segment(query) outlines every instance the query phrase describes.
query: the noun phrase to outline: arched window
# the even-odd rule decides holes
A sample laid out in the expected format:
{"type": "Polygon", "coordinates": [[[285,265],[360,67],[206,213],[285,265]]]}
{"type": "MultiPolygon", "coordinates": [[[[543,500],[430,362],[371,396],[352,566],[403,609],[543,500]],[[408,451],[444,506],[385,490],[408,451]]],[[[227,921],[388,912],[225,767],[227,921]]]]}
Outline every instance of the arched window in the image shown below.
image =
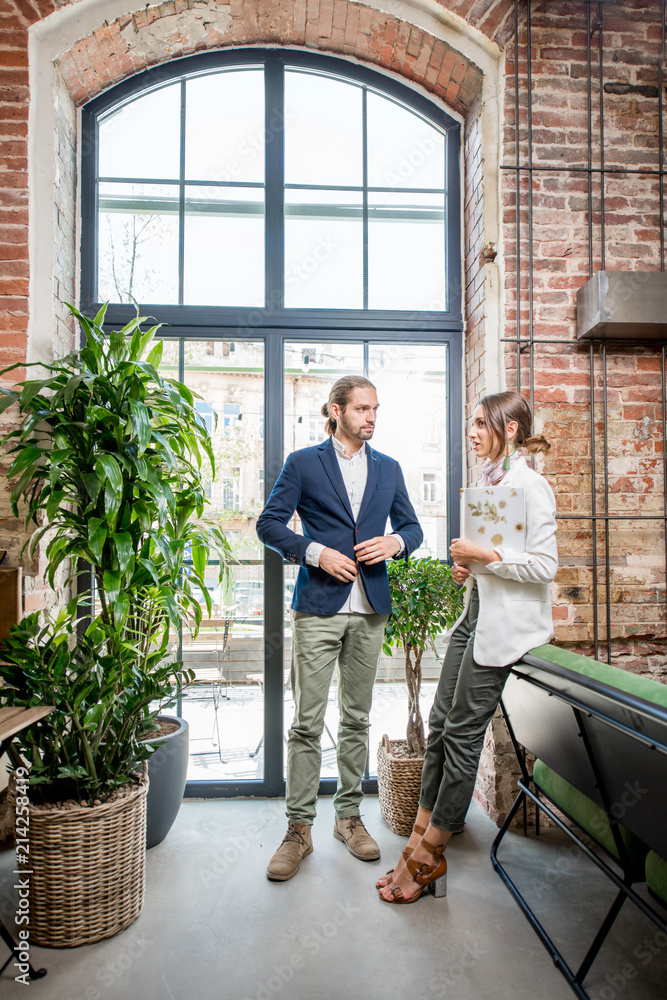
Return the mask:
{"type": "Polygon", "coordinates": [[[425,532],[424,553],[447,559],[448,538],[458,530],[458,492],[462,467],[460,157],[459,125],[436,104],[399,81],[342,59],[290,51],[249,49],[206,54],[157,67],[110,90],[83,108],[81,307],[92,311],[108,299],[107,322],[117,327],[139,310],[165,324],[163,365],[201,395],[200,409],[212,426],[218,471],[209,488],[213,507],[232,540],[239,561],[225,591],[210,585],[219,625],[204,630],[196,648],[184,645],[184,656],[210,678],[210,663],[217,679],[207,695],[203,681],[189,692],[187,713],[202,748],[193,747],[192,792],[280,793],[284,671],[290,640],[286,617],[295,571],[256,543],[254,522],[288,451],[322,440],[321,406],[334,379],[345,373],[367,374],[377,386],[382,408],[373,445],[399,459],[425,532]],[[244,708],[237,721],[250,748],[241,767],[234,747],[237,701],[231,692],[243,689],[254,705],[264,693],[266,710],[244,708]]]}

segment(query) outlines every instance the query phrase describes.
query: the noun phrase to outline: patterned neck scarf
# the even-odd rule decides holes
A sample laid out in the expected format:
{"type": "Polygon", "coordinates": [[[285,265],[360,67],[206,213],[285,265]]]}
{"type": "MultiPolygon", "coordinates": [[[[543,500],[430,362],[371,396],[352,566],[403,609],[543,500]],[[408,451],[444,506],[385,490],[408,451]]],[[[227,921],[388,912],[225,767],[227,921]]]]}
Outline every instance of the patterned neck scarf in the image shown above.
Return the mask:
{"type": "Polygon", "coordinates": [[[503,456],[493,463],[488,459],[483,467],[478,486],[494,486],[500,483],[508,471],[515,467],[521,456],[516,447],[514,451],[509,457],[503,456]]]}

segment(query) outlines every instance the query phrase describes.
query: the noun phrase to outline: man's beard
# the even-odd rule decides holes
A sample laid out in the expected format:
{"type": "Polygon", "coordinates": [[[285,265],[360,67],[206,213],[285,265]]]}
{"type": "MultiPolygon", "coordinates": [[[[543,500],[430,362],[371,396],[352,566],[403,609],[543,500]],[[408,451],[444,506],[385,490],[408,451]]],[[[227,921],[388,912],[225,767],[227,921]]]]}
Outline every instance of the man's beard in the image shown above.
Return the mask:
{"type": "Polygon", "coordinates": [[[342,413],[338,424],[348,437],[361,441],[365,441],[371,438],[374,432],[374,425],[370,425],[368,430],[366,430],[362,427],[359,431],[354,431],[345,419],[344,415],[342,413]]]}

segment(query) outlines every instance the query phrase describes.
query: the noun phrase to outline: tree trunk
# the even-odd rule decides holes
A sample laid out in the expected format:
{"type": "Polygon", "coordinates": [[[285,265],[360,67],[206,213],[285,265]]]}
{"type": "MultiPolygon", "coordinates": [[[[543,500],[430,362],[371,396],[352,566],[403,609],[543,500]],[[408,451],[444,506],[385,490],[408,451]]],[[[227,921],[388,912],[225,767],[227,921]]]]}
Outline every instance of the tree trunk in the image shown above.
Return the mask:
{"type": "Polygon", "coordinates": [[[406,682],[408,689],[408,722],[406,732],[406,739],[408,750],[413,753],[424,755],[426,745],[423,721],[420,709],[419,699],[421,684],[421,664],[423,649],[406,644],[405,649],[405,666],[406,682]],[[414,664],[412,659],[414,654],[414,664]]]}

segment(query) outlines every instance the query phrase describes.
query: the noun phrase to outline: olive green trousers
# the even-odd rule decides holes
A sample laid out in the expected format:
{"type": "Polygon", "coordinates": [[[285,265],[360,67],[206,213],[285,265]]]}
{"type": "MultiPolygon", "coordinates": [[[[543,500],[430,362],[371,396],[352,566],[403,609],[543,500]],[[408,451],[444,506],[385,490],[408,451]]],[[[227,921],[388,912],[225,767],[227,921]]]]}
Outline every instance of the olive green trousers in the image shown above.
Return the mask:
{"type": "Polygon", "coordinates": [[[315,816],[321,765],[321,737],[331,681],[337,664],[339,673],[338,700],[340,719],[337,737],[338,787],[334,797],[336,817],[343,818],[359,814],[362,797],[362,779],[367,762],[369,719],[374,683],[388,615],[350,613],[322,616],[293,612],[291,686],[295,703],[294,718],[288,735],[287,762],[286,812],[290,821],[311,825],[315,816]]]}

